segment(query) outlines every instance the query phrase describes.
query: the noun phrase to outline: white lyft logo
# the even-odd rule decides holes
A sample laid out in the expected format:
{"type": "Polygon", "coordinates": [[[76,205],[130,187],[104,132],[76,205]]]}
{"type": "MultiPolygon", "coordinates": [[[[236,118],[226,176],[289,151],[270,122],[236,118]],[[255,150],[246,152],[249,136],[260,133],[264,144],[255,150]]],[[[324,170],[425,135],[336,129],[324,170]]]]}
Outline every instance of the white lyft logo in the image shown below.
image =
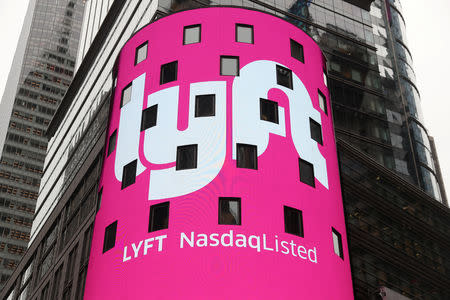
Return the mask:
{"type": "MultiPolygon", "coordinates": [[[[198,190],[210,183],[219,173],[224,164],[226,152],[226,81],[210,81],[190,83],[188,128],[182,131],[177,129],[179,86],[174,86],[148,95],[147,107],[158,104],[158,125],[145,130],[143,152],[146,160],[152,164],[149,185],[149,200],[163,199],[185,195],[198,190]],[[173,165],[176,160],[176,150],[178,145],[198,144],[197,168],[177,171],[173,165]],[[215,117],[195,118],[195,95],[215,94],[215,117]]],[[[259,98],[266,98],[270,89],[277,88],[284,92],[289,100],[290,116],[290,122],[292,141],[300,157],[313,164],[315,178],[328,189],[326,161],[320,152],[316,141],[310,138],[309,118],[321,124],[320,112],[313,107],[310,96],[300,79],[292,72],[293,89],[278,85],[275,71],[277,62],[263,60],[250,63],[240,70],[240,76],[234,78],[232,93],[233,119],[233,158],[236,159],[236,143],[257,145],[258,156],[263,154],[268,145],[270,133],[286,137],[286,129],[284,108],[279,106],[279,124],[260,120],[259,98]]],[[[115,163],[115,175],[118,180],[122,180],[123,167],[137,158],[137,176],[146,170],[146,163],[139,160],[139,145],[141,121],[143,107],[145,80],[145,73],[133,80],[132,85],[131,100],[121,108],[115,163]]]]}

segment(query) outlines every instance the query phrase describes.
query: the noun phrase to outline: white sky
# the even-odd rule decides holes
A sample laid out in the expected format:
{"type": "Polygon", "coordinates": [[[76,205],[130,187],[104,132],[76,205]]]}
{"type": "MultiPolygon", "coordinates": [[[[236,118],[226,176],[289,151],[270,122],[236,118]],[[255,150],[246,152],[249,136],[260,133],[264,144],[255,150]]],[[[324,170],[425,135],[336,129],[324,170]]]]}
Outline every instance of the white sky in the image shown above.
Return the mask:
{"type": "MultiPolygon", "coordinates": [[[[450,95],[443,88],[450,83],[449,79],[450,69],[450,33],[450,0],[434,0],[427,4],[423,1],[415,0],[403,0],[403,15],[406,21],[409,48],[412,52],[418,87],[421,94],[425,123],[430,135],[435,138],[438,154],[446,188],[450,197],[450,127],[445,120],[450,117],[450,95]]],[[[0,49],[0,97],[2,96],[22,25],[25,16],[28,0],[0,0],[0,26],[2,35],[3,45],[0,49]]]]}

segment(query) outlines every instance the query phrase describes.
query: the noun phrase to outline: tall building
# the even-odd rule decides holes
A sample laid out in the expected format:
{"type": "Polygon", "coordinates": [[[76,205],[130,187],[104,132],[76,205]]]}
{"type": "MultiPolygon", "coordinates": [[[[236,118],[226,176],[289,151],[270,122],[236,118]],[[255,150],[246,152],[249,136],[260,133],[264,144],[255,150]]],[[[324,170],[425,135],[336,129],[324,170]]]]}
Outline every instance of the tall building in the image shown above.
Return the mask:
{"type": "Polygon", "coordinates": [[[0,122],[0,230],[0,289],[17,266],[30,240],[30,233],[38,196],[40,180],[44,170],[44,163],[48,140],[44,134],[55,112],[67,90],[73,77],[84,8],[84,1],[70,0],[38,0],[30,1],[18,45],[0,106],[2,116],[0,122]]]}
{"type": "MultiPolygon", "coordinates": [[[[183,10],[212,6],[233,5],[271,14],[295,25],[312,37],[322,50],[327,62],[326,81],[330,96],[328,116],[333,116],[339,161],[346,225],[346,232],[331,225],[339,209],[315,224],[333,228],[327,237],[317,235],[319,259],[325,251],[334,250],[322,264],[331,263],[340,251],[339,234],[343,240],[344,258],[346,264],[347,236],[354,297],[360,299],[450,299],[450,213],[440,175],[438,159],[423,122],[420,110],[420,98],[405,35],[405,26],[398,0],[366,0],[264,1],[256,0],[210,1],[133,1],[87,1],[81,37],[78,68],[74,79],[49,126],[47,134],[50,139],[38,201],[29,248],[0,296],[6,299],[81,299],[84,294],[87,273],[99,275],[88,275],[86,296],[95,295],[95,280],[102,275],[112,279],[113,291],[119,286],[126,292],[128,278],[118,279],[117,273],[127,274],[136,267],[137,281],[148,286],[148,295],[153,292],[149,281],[143,281],[147,273],[158,272],[150,275],[158,289],[183,289],[176,283],[198,277],[198,285],[209,280],[203,271],[208,264],[204,263],[189,273],[182,268],[184,277],[168,277],[179,265],[193,263],[179,258],[164,265],[169,269],[147,267],[143,273],[140,268],[160,255],[163,262],[167,253],[158,250],[159,240],[170,241],[162,236],[184,221],[187,243],[196,243],[189,234],[206,225],[200,221],[216,216],[219,230],[219,196],[228,198],[228,207],[236,221],[236,211],[242,211],[242,229],[252,217],[244,215],[247,203],[241,194],[220,195],[210,192],[203,196],[212,199],[208,207],[187,202],[186,206],[160,195],[161,205],[151,209],[153,199],[140,211],[133,199],[150,196],[144,192],[132,194],[133,187],[151,183],[142,166],[159,171],[178,167],[170,149],[158,151],[162,158],[172,154],[171,160],[154,161],[145,154],[152,149],[142,133],[142,148],[124,154],[127,158],[120,164],[112,164],[120,148],[120,129],[116,125],[133,99],[139,98],[140,84],[131,77],[147,67],[152,76],[145,86],[146,125],[160,122],[174,115],[157,111],[165,106],[150,94],[178,85],[187,85],[181,58],[178,65],[172,48],[161,54],[161,49],[173,42],[171,14],[183,10]],[[134,41],[159,24],[168,24],[167,33],[146,37],[148,41],[134,41]],[[161,77],[161,69],[169,78],[180,71],[174,83],[166,83],[161,77]],[[168,61],[151,62],[153,50],[168,61]],[[144,56],[148,60],[128,70],[125,64],[139,63],[144,56]],[[131,232],[123,231],[124,223],[130,224],[131,232]],[[118,114],[122,97],[126,104],[118,114]],[[130,196],[124,198],[122,191],[130,191],[130,196]],[[189,222],[194,213],[200,218],[189,222]],[[131,90],[129,85],[124,78],[132,79],[131,90]],[[133,164],[133,155],[141,160],[133,164]],[[119,182],[125,172],[125,184],[119,182]]],[[[217,64],[211,63],[203,67],[210,54],[201,55],[194,51],[185,62],[200,74],[203,68],[219,69],[221,55],[232,61],[241,55],[225,48],[225,43],[217,54],[217,64]]],[[[207,34],[206,18],[199,17],[189,24],[178,24],[178,38],[187,32],[190,38],[201,32],[207,34]]],[[[282,212],[272,209],[273,214],[262,227],[282,238],[290,227],[283,228],[282,212]]],[[[218,253],[211,274],[217,269],[239,273],[238,264],[218,253]]],[[[226,70],[245,72],[247,63],[261,58],[258,50],[249,61],[244,50],[238,65],[226,70]]],[[[305,236],[300,240],[308,242],[308,209],[291,204],[284,205],[304,213],[302,220],[305,236]]],[[[160,193],[174,193],[185,186],[182,181],[176,181],[160,193]]],[[[139,122],[143,112],[138,112],[135,119],[124,123],[140,131],[139,122]]],[[[309,284],[296,281],[296,287],[312,289],[318,281],[306,279],[309,284]]],[[[254,46],[274,36],[268,31],[267,36],[254,35],[254,46]]],[[[180,113],[177,128],[181,130],[187,127],[188,118],[180,113]]],[[[180,148],[180,157],[192,158],[192,147],[180,148]]],[[[338,290],[335,280],[320,285],[321,289],[338,290]]],[[[262,275],[261,265],[253,266],[259,282],[267,283],[262,275]]],[[[234,22],[249,30],[251,17],[234,22]]],[[[297,75],[296,66],[278,61],[281,66],[297,75]]],[[[281,286],[288,289],[290,271],[278,273],[287,279],[281,286]]],[[[310,95],[313,104],[321,100],[316,88],[310,95]]],[[[189,99],[189,89],[180,88],[180,99],[189,99]]],[[[194,261],[202,249],[188,247],[194,261]]],[[[315,193],[324,185],[315,174],[315,193]]],[[[238,177],[251,187],[252,181],[248,174],[238,177]]],[[[178,142],[168,131],[163,133],[170,143],[178,142]]],[[[200,44],[208,45],[208,35],[201,34],[200,44]]],[[[305,64],[309,58],[307,45],[303,45],[305,64]]],[[[207,71],[199,82],[212,80],[207,71]]],[[[180,146],[191,146],[197,144],[187,139],[180,146]]],[[[243,256],[258,261],[253,252],[243,256]]],[[[267,94],[277,97],[280,88],[267,94]]],[[[101,286],[105,288],[105,278],[98,278],[101,286]]],[[[227,180],[216,187],[221,192],[227,180]]],[[[286,270],[284,262],[280,263],[278,270],[286,270]]],[[[259,207],[267,218],[267,207],[259,207]]],[[[287,56],[280,54],[275,60],[282,60],[287,56]]],[[[249,282],[233,280],[234,285],[249,282]]],[[[136,133],[124,137],[132,140],[136,133]]],[[[268,254],[255,251],[260,257],[268,254]]],[[[236,293],[235,285],[229,289],[236,293]]],[[[321,114],[321,122],[327,119],[321,114]]],[[[247,146],[255,143],[243,142],[247,146]]]]}

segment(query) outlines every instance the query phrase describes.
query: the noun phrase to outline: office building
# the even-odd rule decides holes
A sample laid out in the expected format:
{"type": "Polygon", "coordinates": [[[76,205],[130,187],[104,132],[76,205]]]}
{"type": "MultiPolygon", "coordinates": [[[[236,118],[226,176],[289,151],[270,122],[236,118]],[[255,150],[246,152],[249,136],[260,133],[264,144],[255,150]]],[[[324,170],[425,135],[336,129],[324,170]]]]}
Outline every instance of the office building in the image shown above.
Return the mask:
{"type": "Polygon", "coordinates": [[[44,163],[48,140],[45,136],[45,132],[55,112],[67,90],[73,77],[84,8],[84,2],[80,0],[61,0],[57,1],[41,0],[31,0],[29,4],[21,34],[0,106],[2,116],[0,122],[0,265],[0,289],[17,266],[27,248],[37,200],[40,182],[44,169],[44,163]]]}
{"type": "MultiPolygon", "coordinates": [[[[138,263],[168,254],[158,250],[158,238],[163,241],[164,230],[177,230],[186,234],[186,250],[198,255],[204,248],[187,246],[192,241],[191,232],[200,233],[208,226],[198,220],[216,220],[216,225],[221,231],[219,213],[219,197],[228,198],[228,207],[242,211],[241,225],[232,225],[243,229],[252,216],[245,217],[247,201],[238,193],[223,195],[205,193],[204,197],[212,199],[209,206],[182,205],[172,193],[186,187],[181,180],[176,187],[158,189],[160,202],[147,198],[152,192],[132,195],[133,187],[150,184],[144,165],[152,170],[177,169],[176,156],[153,149],[145,140],[147,133],[142,134],[141,147],[122,162],[127,174],[121,184],[123,168],[113,168],[113,163],[120,146],[120,129],[116,131],[119,114],[117,96],[123,97],[120,118],[140,89],[130,88],[124,81],[124,61],[138,63],[128,76],[138,75],[135,71],[149,67],[153,78],[145,85],[145,133],[158,127],[153,125],[174,114],[157,112],[165,105],[153,101],[151,94],[178,85],[187,87],[182,61],[201,73],[202,60],[208,61],[208,57],[191,55],[189,59],[177,61],[170,49],[163,53],[164,45],[173,43],[171,31],[140,43],[132,39],[177,16],[177,11],[212,6],[233,5],[271,14],[297,26],[315,40],[326,58],[326,81],[330,94],[328,116],[333,116],[339,161],[347,233],[332,225],[332,216],[316,223],[330,228],[329,243],[347,238],[354,297],[358,299],[448,299],[450,295],[450,215],[433,145],[427,134],[420,111],[420,96],[416,88],[411,57],[408,50],[400,2],[391,0],[243,1],[116,1],[87,1],[77,73],[47,132],[50,141],[46,159],[46,168],[41,185],[29,248],[1,295],[8,299],[22,297],[26,288],[30,299],[81,299],[84,294],[87,273],[100,272],[101,262],[115,256],[115,272],[141,267],[138,263]],[[150,199],[135,219],[122,217],[139,208],[134,206],[135,197],[150,199]],[[133,242],[124,234],[122,222],[138,225],[133,242]],[[173,156],[171,160],[147,159],[146,151],[173,156]],[[131,192],[119,209],[113,205],[123,191],[131,192]],[[168,57],[166,62],[151,63],[152,52],[168,57]],[[135,45],[134,54],[121,54],[128,45],[135,45]],[[151,206],[169,201],[164,192],[172,195],[168,206],[151,206]],[[161,74],[162,69],[169,79],[178,74],[173,83],[161,74]],[[111,192],[111,185],[118,189],[117,193],[111,192]],[[168,222],[165,217],[153,218],[168,213],[168,222]],[[97,266],[88,272],[89,264],[97,266]],[[139,156],[139,162],[129,158],[139,156]],[[185,222],[181,231],[180,220],[185,222]]],[[[186,277],[163,277],[179,266],[173,262],[167,270],[146,268],[145,273],[158,272],[156,289],[177,289],[186,277]]],[[[178,25],[178,40],[187,31],[188,41],[199,32],[209,32],[201,17],[192,23],[178,25]]],[[[253,233],[277,232],[280,242],[288,229],[282,226],[284,212],[273,209],[271,218],[279,225],[272,228],[270,220],[260,228],[271,228],[253,233]]],[[[238,264],[218,255],[216,268],[239,274],[238,264]]],[[[219,70],[221,56],[232,61],[241,54],[217,52],[217,64],[208,64],[209,68],[219,70]]],[[[236,69],[244,73],[247,63],[264,57],[257,56],[225,70],[237,78],[236,69]]],[[[193,269],[190,275],[198,278],[197,285],[207,281],[206,273],[193,269]]],[[[180,159],[192,157],[196,147],[180,148],[180,159]]],[[[332,249],[336,257],[341,247],[327,247],[322,242],[317,255],[332,249]]],[[[178,130],[187,128],[188,118],[179,113],[178,130]]],[[[87,276],[86,296],[94,295],[93,280],[87,276]]],[[[244,46],[256,46],[266,38],[259,39],[254,25],[254,41],[244,46]]],[[[303,219],[305,242],[309,223],[305,207],[303,219]]],[[[104,272],[117,286],[122,283],[114,273],[104,272]]],[[[189,100],[189,89],[180,88],[180,99],[189,100]]],[[[258,255],[266,257],[267,253],[255,251],[244,255],[253,259],[258,255]]],[[[295,67],[289,63],[278,62],[280,66],[296,73],[295,67]]],[[[191,49],[200,45],[184,44],[181,38],[177,47],[191,49]]],[[[252,24],[244,20],[234,22],[243,26],[246,33],[252,24]]],[[[296,282],[297,288],[308,289],[315,285],[296,282]]],[[[187,139],[176,146],[192,146],[197,144],[187,139]]],[[[335,280],[320,288],[337,289],[335,280]]],[[[316,175],[314,192],[323,187],[316,175]]],[[[208,45],[208,36],[201,35],[200,44],[208,45]]],[[[231,291],[236,295],[238,282],[232,281],[231,291]]],[[[129,123],[138,126],[142,113],[129,123]]],[[[168,142],[179,143],[167,131],[168,142]]],[[[205,75],[198,82],[210,81],[212,77],[205,75]]],[[[306,66],[308,46],[303,45],[306,66]]],[[[240,176],[240,180],[252,182],[249,176],[240,176]]],[[[278,97],[280,88],[267,96],[278,97]]],[[[245,146],[255,146],[253,142],[241,142],[245,146]]],[[[150,296],[153,286],[146,282],[150,296]]],[[[225,180],[217,188],[218,192],[226,184],[225,180]]],[[[234,151],[230,138],[228,151],[234,151]]],[[[288,208],[302,210],[291,203],[288,208]]],[[[347,285],[341,281],[340,287],[345,290],[347,285]]],[[[105,271],[113,267],[105,263],[105,271]]],[[[258,152],[257,161],[264,159],[258,152]]],[[[244,285],[240,291],[249,292],[244,285]]],[[[269,139],[278,139],[273,133],[269,139]]],[[[260,173],[266,169],[262,163],[260,173]]],[[[287,56],[280,54],[280,61],[287,56]]]]}

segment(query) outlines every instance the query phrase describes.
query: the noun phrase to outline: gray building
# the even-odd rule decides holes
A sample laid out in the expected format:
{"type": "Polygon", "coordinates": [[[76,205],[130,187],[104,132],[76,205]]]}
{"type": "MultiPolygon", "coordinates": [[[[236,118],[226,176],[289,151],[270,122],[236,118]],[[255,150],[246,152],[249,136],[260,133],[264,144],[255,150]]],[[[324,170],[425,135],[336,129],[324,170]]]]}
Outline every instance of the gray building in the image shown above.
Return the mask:
{"type": "Polygon", "coordinates": [[[408,49],[400,2],[396,0],[280,0],[271,1],[251,0],[161,0],[157,1],[123,0],[91,0],[86,3],[85,17],[82,27],[76,75],[48,128],[47,135],[50,139],[28,250],[0,296],[6,299],[82,299],[93,225],[101,199],[97,186],[105,144],[111,91],[115,88],[114,79],[115,62],[121,48],[134,33],[149,22],[180,10],[215,5],[234,5],[268,12],[294,23],[314,38],[323,50],[328,62],[327,78],[330,91],[338,145],[355,299],[395,299],[397,293],[408,299],[450,299],[450,213],[440,175],[438,159],[423,122],[420,106],[420,94],[416,87],[411,55],[408,49]]]}
{"type": "Polygon", "coordinates": [[[45,136],[45,132],[55,112],[67,90],[73,78],[84,9],[84,0],[32,0],[29,4],[19,41],[0,106],[1,115],[0,122],[0,282],[0,289],[14,270],[27,248],[39,190],[41,176],[44,172],[44,163],[48,140],[45,136]]]}

